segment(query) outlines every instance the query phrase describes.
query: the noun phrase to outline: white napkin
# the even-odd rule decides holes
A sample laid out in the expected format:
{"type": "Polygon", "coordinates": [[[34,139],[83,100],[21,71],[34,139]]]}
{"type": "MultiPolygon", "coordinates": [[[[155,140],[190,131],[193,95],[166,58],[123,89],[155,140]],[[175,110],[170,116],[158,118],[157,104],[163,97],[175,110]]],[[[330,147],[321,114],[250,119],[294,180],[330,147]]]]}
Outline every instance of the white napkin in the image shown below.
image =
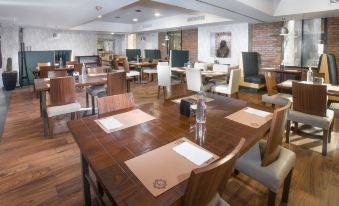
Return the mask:
{"type": "Polygon", "coordinates": [[[100,124],[108,130],[113,130],[115,129],[123,126],[123,124],[122,124],[117,120],[113,117],[109,117],[101,119],[98,120],[100,124]]]}
{"type": "Polygon", "coordinates": [[[205,162],[209,160],[213,157],[213,155],[206,151],[195,146],[188,142],[185,142],[177,146],[173,147],[173,150],[187,159],[197,165],[200,166],[205,162]]]}
{"type": "Polygon", "coordinates": [[[271,114],[271,113],[264,111],[256,109],[249,107],[244,110],[244,111],[249,113],[254,114],[261,117],[266,117],[271,114]]]}

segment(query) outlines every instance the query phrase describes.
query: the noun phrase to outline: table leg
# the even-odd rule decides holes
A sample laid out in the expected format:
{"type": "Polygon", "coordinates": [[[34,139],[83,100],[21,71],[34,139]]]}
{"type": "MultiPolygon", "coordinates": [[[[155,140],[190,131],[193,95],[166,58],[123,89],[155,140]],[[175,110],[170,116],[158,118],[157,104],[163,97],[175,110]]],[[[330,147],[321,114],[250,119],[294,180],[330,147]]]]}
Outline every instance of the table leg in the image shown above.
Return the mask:
{"type": "Polygon", "coordinates": [[[48,119],[46,109],[47,108],[46,101],[46,91],[41,91],[40,94],[40,98],[41,102],[40,103],[40,107],[42,115],[44,127],[44,135],[45,137],[48,136],[48,119]]]}
{"type": "Polygon", "coordinates": [[[81,158],[82,174],[83,187],[84,203],[85,206],[91,206],[91,199],[90,184],[88,180],[87,181],[87,176],[89,176],[89,167],[87,162],[83,155],[84,154],[81,154],[81,158]]]}

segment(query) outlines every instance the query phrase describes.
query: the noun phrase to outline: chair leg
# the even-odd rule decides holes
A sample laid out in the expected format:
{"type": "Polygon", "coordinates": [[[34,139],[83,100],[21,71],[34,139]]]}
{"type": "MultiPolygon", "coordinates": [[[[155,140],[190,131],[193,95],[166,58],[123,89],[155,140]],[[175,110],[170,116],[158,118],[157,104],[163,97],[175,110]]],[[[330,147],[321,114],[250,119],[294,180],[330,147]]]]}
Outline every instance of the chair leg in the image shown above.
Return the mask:
{"type": "Polygon", "coordinates": [[[92,115],[95,115],[95,100],[94,96],[91,96],[92,110],[92,115]]]}
{"type": "Polygon", "coordinates": [[[49,136],[53,137],[53,117],[48,117],[48,124],[49,132],[49,136]]]}
{"type": "Polygon", "coordinates": [[[239,98],[239,93],[237,92],[236,91],[235,95],[238,100],[239,98]]]}
{"type": "Polygon", "coordinates": [[[163,90],[164,100],[166,99],[166,95],[167,91],[166,93],[166,88],[167,87],[163,86],[163,90]]]}
{"type": "Polygon", "coordinates": [[[330,126],[329,132],[328,143],[331,143],[331,138],[334,124],[334,119],[333,119],[330,126]]]}
{"type": "Polygon", "coordinates": [[[298,122],[294,122],[294,132],[297,133],[298,131],[298,122]]]}
{"type": "Polygon", "coordinates": [[[89,95],[86,91],[86,106],[88,109],[89,105],[89,95]]]}
{"type": "Polygon", "coordinates": [[[160,95],[160,90],[161,86],[158,86],[157,98],[159,99],[160,95]]]}
{"type": "Polygon", "coordinates": [[[74,120],[75,118],[75,113],[73,111],[71,114],[71,120],[74,120]]]}
{"type": "Polygon", "coordinates": [[[99,182],[98,180],[97,182],[97,186],[99,194],[102,196],[104,195],[103,187],[102,186],[99,182]]]}
{"type": "Polygon", "coordinates": [[[275,204],[276,197],[276,193],[269,190],[268,199],[268,206],[274,206],[275,204]]]}
{"type": "Polygon", "coordinates": [[[238,171],[240,170],[234,169],[234,173],[235,175],[239,175],[240,172],[238,171]]]}
{"type": "Polygon", "coordinates": [[[286,143],[289,143],[291,141],[289,140],[291,125],[291,121],[289,120],[287,120],[286,129],[286,143]]]}
{"type": "Polygon", "coordinates": [[[284,181],[284,185],[282,197],[282,202],[286,203],[288,202],[289,194],[290,185],[292,177],[293,171],[293,167],[287,176],[284,181]]]}
{"type": "Polygon", "coordinates": [[[325,156],[327,155],[327,150],[328,136],[328,132],[330,131],[326,130],[323,130],[323,144],[322,151],[322,155],[325,156]]]}
{"type": "Polygon", "coordinates": [[[81,115],[79,110],[77,113],[76,111],[75,117],[76,119],[80,119],[81,115]]]}

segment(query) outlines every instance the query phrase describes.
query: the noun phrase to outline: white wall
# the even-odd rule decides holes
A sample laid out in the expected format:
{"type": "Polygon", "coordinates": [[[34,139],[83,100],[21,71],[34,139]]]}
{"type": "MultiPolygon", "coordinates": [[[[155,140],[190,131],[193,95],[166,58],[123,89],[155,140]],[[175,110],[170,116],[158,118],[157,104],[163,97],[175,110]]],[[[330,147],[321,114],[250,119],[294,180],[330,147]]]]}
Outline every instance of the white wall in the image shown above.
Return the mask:
{"type": "Polygon", "coordinates": [[[144,56],[145,56],[144,51],[146,49],[158,49],[158,32],[150,32],[146,33],[137,33],[136,38],[136,48],[141,50],[141,55],[144,56]],[[145,40],[141,40],[142,35],[144,38],[145,36],[145,40]]]}
{"type": "Polygon", "coordinates": [[[231,66],[238,65],[239,63],[239,58],[242,51],[248,51],[249,45],[249,24],[245,23],[239,24],[228,24],[222,25],[200,26],[198,28],[198,60],[208,62],[212,64],[216,58],[220,63],[227,64],[231,64],[231,66]],[[210,40],[212,32],[231,32],[231,58],[221,58],[211,57],[210,54],[211,44],[210,40]]]}
{"type": "MultiPolygon", "coordinates": [[[[2,24],[0,28],[1,41],[2,61],[2,71],[6,70],[6,66],[7,58],[11,57],[12,58],[13,66],[13,70],[18,70],[18,61],[19,41],[18,36],[19,28],[16,26],[10,25],[6,25],[2,24]]],[[[0,86],[1,87],[2,83],[0,86]]]]}
{"type": "Polygon", "coordinates": [[[115,35],[107,34],[98,34],[97,37],[99,39],[106,39],[115,40],[115,49],[114,47],[115,54],[125,55],[125,35],[121,34],[113,34],[115,35]]]}

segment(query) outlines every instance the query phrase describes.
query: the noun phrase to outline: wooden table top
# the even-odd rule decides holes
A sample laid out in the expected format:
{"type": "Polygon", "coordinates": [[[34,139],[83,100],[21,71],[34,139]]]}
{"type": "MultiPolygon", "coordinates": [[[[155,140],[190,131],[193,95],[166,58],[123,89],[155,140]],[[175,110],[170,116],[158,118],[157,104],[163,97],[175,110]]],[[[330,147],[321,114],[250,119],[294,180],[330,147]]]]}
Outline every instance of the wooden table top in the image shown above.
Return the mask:
{"type": "MultiPolygon", "coordinates": [[[[124,162],[130,159],[157,148],[180,138],[185,137],[217,155],[224,156],[233,150],[243,136],[246,140],[245,144],[241,151],[243,153],[260,140],[263,135],[269,130],[270,122],[257,129],[246,126],[224,118],[228,115],[248,106],[256,107],[268,111],[268,109],[258,105],[250,105],[244,101],[211,94],[207,95],[215,100],[207,104],[207,114],[206,133],[204,141],[200,143],[195,139],[195,129],[190,128],[195,122],[195,117],[188,118],[179,114],[179,105],[169,101],[162,103],[156,102],[139,106],[138,108],[147,113],[154,116],[156,119],[145,123],[108,134],[103,131],[94,121],[96,117],[89,117],[68,122],[68,126],[79,147],[82,154],[86,159],[97,178],[103,184],[104,190],[110,199],[115,201],[119,205],[169,205],[181,198],[184,194],[187,184],[187,180],[183,182],[157,197],[155,197],[150,193],[130,170],[124,162]]],[[[129,111],[129,109],[110,113],[104,116],[113,115],[119,113],[129,111]]]]}
{"type": "MultiPolygon", "coordinates": [[[[229,74],[226,72],[220,72],[209,70],[205,71],[201,71],[201,75],[205,77],[213,78],[214,77],[225,76],[229,74]]],[[[185,74],[186,72],[186,68],[184,67],[173,67],[172,66],[171,71],[176,72],[181,74],[185,74]]]]}
{"type": "MultiPolygon", "coordinates": [[[[54,68],[55,71],[58,71],[63,70],[70,71],[74,70],[74,67],[70,68],[65,67],[63,68],[54,68]]],[[[31,72],[35,73],[39,73],[41,71],[39,69],[35,68],[31,70],[33,71],[31,72]]]]}
{"type": "Polygon", "coordinates": [[[261,69],[262,72],[273,72],[278,73],[293,74],[298,75],[302,73],[302,71],[298,69],[287,69],[283,70],[277,69],[271,68],[273,69],[261,69]]]}
{"type": "Polygon", "coordinates": [[[130,61],[129,64],[131,65],[143,67],[155,66],[158,65],[153,63],[147,62],[142,62],[130,61]]]}
{"type": "MultiPolygon", "coordinates": [[[[107,78],[102,76],[96,76],[90,77],[92,76],[87,76],[86,78],[82,79],[80,75],[79,80],[78,80],[75,81],[75,86],[78,87],[90,86],[106,84],[107,82],[107,78]]],[[[50,87],[49,82],[50,84],[49,78],[37,78],[39,79],[34,79],[35,90],[38,92],[43,91],[49,91],[50,87]]]]}
{"type": "MultiPolygon", "coordinates": [[[[327,94],[330,96],[338,96],[339,98],[339,85],[323,84],[327,86],[327,94]]],[[[301,81],[295,80],[287,80],[278,84],[277,83],[277,88],[278,88],[292,92],[292,81],[299,82],[301,81]]],[[[300,82],[303,82],[307,83],[307,82],[303,81],[300,82]]],[[[314,84],[312,83],[308,83],[309,84],[314,84]]]]}

